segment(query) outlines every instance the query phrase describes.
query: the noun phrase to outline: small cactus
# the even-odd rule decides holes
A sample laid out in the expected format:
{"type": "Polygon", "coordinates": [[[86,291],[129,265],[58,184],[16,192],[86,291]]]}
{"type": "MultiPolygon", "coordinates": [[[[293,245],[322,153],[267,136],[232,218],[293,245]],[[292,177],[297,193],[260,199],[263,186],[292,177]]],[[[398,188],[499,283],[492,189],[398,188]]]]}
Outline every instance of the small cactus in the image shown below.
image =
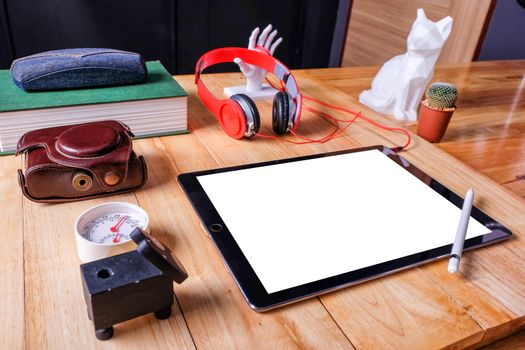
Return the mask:
{"type": "Polygon", "coordinates": [[[435,82],[430,85],[426,93],[426,102],[429,107],[440,110],[453,109],[458,98],[458,94],[456,86],[452,84],[448,83],[439,82],[435,82]]]}

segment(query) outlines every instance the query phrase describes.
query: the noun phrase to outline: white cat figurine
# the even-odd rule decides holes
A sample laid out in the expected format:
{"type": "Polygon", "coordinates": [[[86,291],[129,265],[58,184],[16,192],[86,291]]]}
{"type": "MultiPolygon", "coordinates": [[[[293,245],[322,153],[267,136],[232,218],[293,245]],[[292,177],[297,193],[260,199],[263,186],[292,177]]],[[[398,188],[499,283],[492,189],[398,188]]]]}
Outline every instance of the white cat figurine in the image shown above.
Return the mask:
{"type": "Polygon", "coordinates": [[[426,87],[432,77],[436,61],[451,31],[452,25],[452,19],[449,15],[437,22],[433,22],[427,19],[423,9],[417,9],[417,16],[407,40],[407,52],[394,57],[385,63],[375,77],[371,85],[371,89],[360,93],[359,101],[380,113],[392,114],[399,120],[415,121],[417,117],[417,108],[426,87]]]}

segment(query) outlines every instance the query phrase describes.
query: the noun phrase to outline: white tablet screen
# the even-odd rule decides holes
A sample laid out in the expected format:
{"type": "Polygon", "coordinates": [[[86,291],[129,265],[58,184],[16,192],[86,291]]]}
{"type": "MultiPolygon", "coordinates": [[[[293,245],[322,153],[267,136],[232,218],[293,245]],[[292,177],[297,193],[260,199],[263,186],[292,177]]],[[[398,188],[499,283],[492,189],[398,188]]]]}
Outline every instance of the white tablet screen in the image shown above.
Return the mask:
{"type": "MultiPolygon", "coordinates": [[[[367,151],[200,176],[198,180],[267,291],[271,293],[453,243],[460,216],[462,211],[378,150],[367,151]]],[[[466,238],[482,235],[491,231],[471,217],[466,238]]]]}

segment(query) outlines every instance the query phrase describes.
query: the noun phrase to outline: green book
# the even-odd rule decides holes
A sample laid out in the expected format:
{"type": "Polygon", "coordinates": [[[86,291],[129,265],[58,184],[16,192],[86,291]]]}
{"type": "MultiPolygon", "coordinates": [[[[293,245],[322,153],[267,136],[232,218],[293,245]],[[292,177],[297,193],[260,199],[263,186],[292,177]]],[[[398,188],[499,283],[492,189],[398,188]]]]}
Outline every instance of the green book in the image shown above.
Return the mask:
{"type": "Polygon", "coordinates": [[[0,154],[10,154],[15,150],[18,139],[27,131],[60,125],[84,123],[98,120],[117,119],[127,124],[137,137],[150,137],[177,134],[187,132],[187,94],[162,65],[159,61],[146,62],[149,77],[147,83],[131,85],[54,91],[26,92],[14,84],[9,70],[0,70],[0,154]]]}
{"type": "Polygon", "coordinates": [[[159,61],[146,62],[149,77],[148,82],[141,84],[121,86],[54,91],[27,92],[17,87],[12,80],[11,74],[9,70],[0,70],[0,112],[68,106],[88,104],[107,103],[173,97],[188,96],[182,88],[172,77],[159,61]]]}

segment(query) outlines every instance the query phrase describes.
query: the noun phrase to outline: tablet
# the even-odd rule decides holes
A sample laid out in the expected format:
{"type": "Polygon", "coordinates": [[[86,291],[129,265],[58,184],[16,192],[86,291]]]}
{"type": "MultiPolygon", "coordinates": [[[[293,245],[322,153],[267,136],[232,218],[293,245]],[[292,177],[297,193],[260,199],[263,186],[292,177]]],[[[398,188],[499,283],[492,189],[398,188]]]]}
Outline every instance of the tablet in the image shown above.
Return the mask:
{"type": "MultiPolygon", "coordinates": [[[[182,174],[178,178],[193,206],[250,306],[258,312],[355,284],[441,258],[449,255],[461,214],[462,198],[386,147],[374,146],[365,148],[182,174]]],[[[473,206],[468,227],[465,249],[470,249],[501,241],[509,237],[512,232],[473,206]]]]}

